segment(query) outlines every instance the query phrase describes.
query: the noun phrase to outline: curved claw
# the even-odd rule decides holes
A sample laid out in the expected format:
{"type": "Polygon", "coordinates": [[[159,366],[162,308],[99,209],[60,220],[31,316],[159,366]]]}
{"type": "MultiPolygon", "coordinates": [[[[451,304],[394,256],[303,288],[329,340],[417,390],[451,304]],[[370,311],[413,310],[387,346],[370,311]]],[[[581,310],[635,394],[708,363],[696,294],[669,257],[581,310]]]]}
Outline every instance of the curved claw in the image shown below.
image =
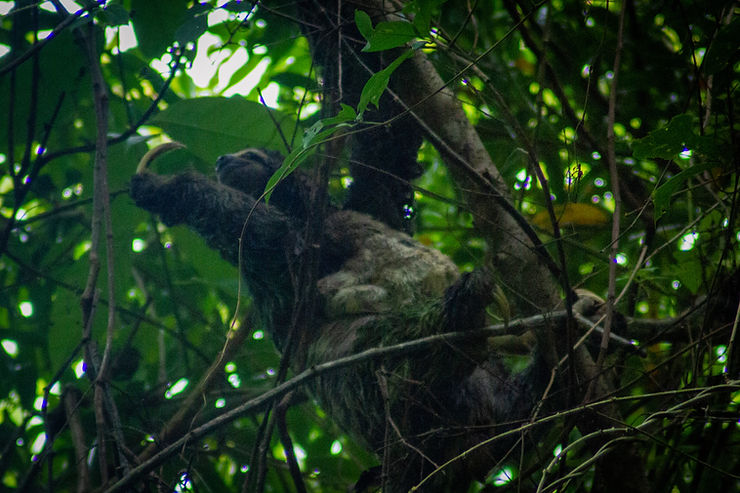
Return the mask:
{"type": "Polygon", "coordinates": [[[140,174],[144,172],[152,161],[162,154],[174,149],[184,148],[187,146],[175,141],[167,142],[149,150],[141,159],[138,164],[136,170],[136,174],[140,174]]]}

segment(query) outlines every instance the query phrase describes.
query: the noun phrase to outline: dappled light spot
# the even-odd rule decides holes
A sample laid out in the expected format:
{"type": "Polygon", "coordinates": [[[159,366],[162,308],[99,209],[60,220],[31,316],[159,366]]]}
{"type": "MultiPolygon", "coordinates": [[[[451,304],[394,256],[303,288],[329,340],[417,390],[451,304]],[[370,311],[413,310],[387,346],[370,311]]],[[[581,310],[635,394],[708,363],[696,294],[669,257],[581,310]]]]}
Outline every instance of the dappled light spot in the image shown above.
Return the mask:
{"type": "Polygon", "coordinates": [[[165,393],[165,399],[171,399],[185,390],[189,383],[189,380],[186,378],[181,378],[176,382],[172,385],[170,387],[165,393]]]}
{"type": "Polygon", "coordinates": [[[34,311],[33,304],[29,301],[23,301],[18,304],[18,308],[22,316],[28,318],[32,316],[34,311]]]}
{"type": "MultiPolygon", "coordinates": [[[[13,188],[13,182],[10,176],[5,175],[0,178],[0,194],[4,194],[10,192],[13,188]]],[[[0,164],[5,160],[0,155],[0,164]]]]}
{"type": "Polygon", "coordinates": [[[512,468],[506,467],[492,474],[490,478],[490,483],[496,486],[502,486],[511,482],[514,478],[514,472],[512,468]]]}
{"type": "Polygon", "coordinates": [[[333,455],[337,455],[341,453],[343,449],[343,447],[340,441],[338,439],[331,443],[330,452],[333,455]]]}
{"type": "Polygon", "coordinates": [[[33,407],[35,410],[40,411],[49,404],[45,402],[45,400],[43,396],[37,396],[34,400],[33,407]]]}
{"type": "Polygon", "coordinates": [[[238,374],[235,373],[231,373],[227,378],[228,382],[230,383],[232,387],[236,388],[240,388],[241,386],[241,380],[238,374]]]}
{"type": "Polygon", "coordinates": [[[74,247],[73,252],[73,259],[76,260],[80,259],[85,253],[91,249],[91,241],[86,240],[79,243],[74,247]]]}
{"type": "Polygon", "coordinates": [[[176,492],[188,491],[192,491],[193,487],[192,481],[188,472],[183,472],[181,475],[175,488],[176,492]]]}
{"type": "MultiPolygon", "coordinates": [[[[300,467],[303,468],[305,460],[307,456],[305,449],[301,447],[301,446],[294,442],[293,445],[293,452],[298,462],[300,467]]],[[[273,453],[277,459],[286,460],[286,455],[285,450],[281,444],[277,444],[273,449],[273,453]]]]}
{"type": "Polygon", "coordinates": [[[40,454],[43,450],[45,445],[47,437],[45,431],[37,435],[35,439],[32,443],[30,449],[33,454],[36,455],[40,454]]]}
{"type": "Polygon", "coordinates": [[[85,374],[86,370],[86,365],[83,359],[79,359],[73,366],[73,368],[76,378],[80,378],[85,374]]]}
{"type": "Polygon", "coordinates": [[[9,339],[3,339],[0,344],[8,355],[14,358],[18,355],[18,345],[16,341],[9,339]]]}
{"type": "Polygon", "coordinates": [[[517,172],[516,177],[517,181],[514,185],[514,190],[522,190],[520,189],[528,190],[532,187],[532,178],[527,169],[522,169],[517,172]]]}
{"type": "Polygon", "coordinates": [[[138,46],[138,43],[130,20],[129,23],[113,27],[105,27],[105,34],[106,44],[110,46],[112,45],[111,52],[114,54],[122,53],[138,46]]]}
{"type": "Polygon", "coordinates": [[[699,232],[692,232],[683,236],[679,239],[678,246],[679,251],[689,251],[693,249],[697,240],[698,240],[699,236],[699,232]]]}
{"type": "Polygon", "coordinates": [[[143,251],[146,247],[146,243],[143,239],[139,238],[136,238],[132,240],[132,251],[137,252],[137,253],[143,251]]]}
{"type": "Polygon", "coordinates": [[[727,346],[723,345],[719,345],[714,348],[716,358],[718,363],[725,363],[727,360],[727,346]]]}

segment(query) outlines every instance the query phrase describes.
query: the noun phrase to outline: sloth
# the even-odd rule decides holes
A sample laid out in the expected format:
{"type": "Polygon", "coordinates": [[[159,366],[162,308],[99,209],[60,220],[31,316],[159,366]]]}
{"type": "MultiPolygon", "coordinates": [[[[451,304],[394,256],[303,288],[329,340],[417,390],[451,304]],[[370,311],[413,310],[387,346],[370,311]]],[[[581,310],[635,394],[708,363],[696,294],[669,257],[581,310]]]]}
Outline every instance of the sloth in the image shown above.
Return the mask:
{"type": "MultiPolygon", "coordinates": [[[[482,480],[514,444],[513,440],[497,440],[484,447],[471,448],[529,416],[549,376],[536,354],[527,370],[513,375],[498,355],[488,350],[484,339],[457,343],[445,343],[418,354],[375,360],[348,370],[325,374],[313,382],[309,390],[329,416],[344,430],[378,455],[383,461],[385,492],[407,491],[424,480],[422,491],[458,491],[475,479],[482,480]],[[427,479],[434,470],[466,451],[465,459],[453,461],[427,479]]],[[[329,361],[371,348],[445,332],[473,330],[486,325],[495,285],[491,271],[484,268],[461,274],[449,258],[364,213],[330,207],[324,222],[316,287],[318,306],[314,319],[301,323],[308,336],[304,357],[294,359],[308,365],[329,361]]],[[[166,226],[185,224],[194,230],[227,260],[239,267],[259,313],[259,321],[281,349],[290,329],[296,291],[292,276],[303,251],[302,232],[308,212],[306,199],[312,187],[310,179],[299,170],[282,179],[267,203],[259,199],[268,180],[283,160],[277,152],[249,149],[217,159],[216,180],[194,172],[162,177],[141,166],[131,182],[130,195],[138,206],[159,216],[166,226]]]]}

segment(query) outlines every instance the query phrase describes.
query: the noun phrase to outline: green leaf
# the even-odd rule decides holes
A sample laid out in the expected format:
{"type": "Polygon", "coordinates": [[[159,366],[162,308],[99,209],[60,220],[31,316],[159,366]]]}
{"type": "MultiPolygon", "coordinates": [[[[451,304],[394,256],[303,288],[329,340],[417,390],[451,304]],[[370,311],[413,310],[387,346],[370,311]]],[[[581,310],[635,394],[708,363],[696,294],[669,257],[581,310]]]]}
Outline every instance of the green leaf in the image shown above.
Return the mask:
{"type": "Polygon", "coordinates": [[[244,2],[240,0],[232,0],[219,7],[232,12],[239,13],[250,12],[254,10],[254,4],[250,2],[244,2]]]}
{"type": "Polygon", "coordinates": [[[275,171],[268,181],[265,187],[264,194],[265,201],[268,202],[273,191],[279,182],[291,173],[312,154],[313,150],[342,128],[346,128],[348,124],[343,122],[355,121],[357,116],[353,108],[345,104],[342,104],[342,109],[337,116],[318,121],[307,130],[304,135],[301,146],[294,148],[292,152],[287,156],[279,169],[275,171]]]}
{"type": "Polygon", "coordinates": [[[266,203],[268,202],[277,184],[298,168],[298,166],[308,158],[316,145],[308,147],[297,147],[287,156],[279,169],[275,171],[268,181],[263,194],[266,203]]]}
{"type": "Polygon", "coordinates": [[[413,0],[404,6],[404,12],[406,13],[413,14],[413,24],[419,34],[423,35],[429,32],[431,24],[431,18],[433,13],[438,7],[446,2],[446,0],[413,0]]]}
{"type": "Polygon", "coordinates": [[[694,137],[693,128],[693,117],[688,114],[683,114],[675,117],[666,126],[651,132],[645,137],[634,142],[632,146],[634,157],[638,159],[653,158],[672,159],[677,155],[684,150],[687,145],[694,137]]]}
{"type": "Polygon", "coordinates": [[[675,264],[674,262],[675,273],[683,286],[685,287],[693,294],[697,293],[702,281],[702,264],[695,251],[688,252],[674,252],[675,264]]]}
{"type": "Polygon", "coordinates": [[[268,148],[281,151],[285,150],[279,129],[286,136],[292,135],[296,124],[293,116],[284,115],[274,110],[269,110],[280,128],[277,128],[265,107],[258,103],[239,98],[205,97],[180,101],[172,105],[152,119],[152,123],[166,131],[172,138],[185,144],[192,153],[207,162],[214,163],[218,156],[248,147],[268,148]]]}
{"type": "Polygon", "coordinates": [[[633,156],[639,159],[652,158],[673,159],[680,153],[687,150],[700,154],[713,161],[721,161],[722,157],[713,137],[707,136],[701,136],[694,133],[694,118],[687,113],[674,117],[666,126],[649,133],[645,138],[633,142],[633,156]]]}
{"type": "Polygon", "coordinates": [[[302,145],[294,148],[285,159],[279,169],[275,171],[266,184],[263,195],[266,203],[268,202],[277,184],[298,168],[312,153],[314,149],[333,133],[337,131],[339,127],[334,127],[322,131],[323,127],[323,121],[318,121],[307,130],[302,141],[302,145]]]}
{"type": "Polygon", "coordinates": [[[372,36],[373,30],[371,19],[367,13],[361,10],[355,10],[355,22],[361,35],[367,40],[372,36]]]}
{"type": "Polygon", "coordinates": [[[379,23],[376,27],[371,36],[367,38],[368,42],[362,51],[365,52],[374,52],[387,50],[403,46],[408,42],[417,37],[417,33],[414,27],[411,23],[403,21],[393,21],[391,22],[385,21],[379,23]]]}
{"type": "Polygon", "coordinates": [[[383,51],[403,46],[408,42],[417,37],[417,32],[413,24],[405,21],[385,21],[381,22],[373,29],[372,22],[368,14],[360,10],[355,10],[355,22],[361,35],[368,41],[362,51],[369,52],[383,51]]]}
{"type": "Polygon", "coordinates": [[[324,127],[324,120],[319,120],[310,127],[304,134],[302,141],[302,147],[305,148],[309,146],[324,127]]]}
{"type": "Polygon", "coordinates": [[[109,26],[119,26],[128,24],[129,20],[129,13],[122,5],[114,4],[110,4],[103,10],[99,11],[97,17],[103,21],[109,26]]]}
{"type": "Polygon", "coordinates": [[[130,15],[136,34],[139,47],[144,55],[151,58],[158,58],[172,43],[175,38],[175,32],[187,20],[187,6],[190,2],[186,0],[172,0],[165,2],[161,2],[146,0],[132,0],[130,15]]]}
{"type": "Polygon", "coordinates": [[[388,85],[391,74],[397,69],[399,65],[413,54],[413,50],[408,50],[399,56],[386,68],[372,75],[363,88],[357,110],[357,113],[361,116],[371,102],[378,108],[379,100],[388,85]]]}
{"type": "Polygon", "coordinates": [[[695,165],[678,173],[656,189],[653,193],[653,200],[656,212],[655,216],[656,220],[669,209],[671,199],[674,193],[690,178],[705,171],[709,170],[714,166],[713,163],[709,162],[695,165]]]}
{"type": "Polygon", "coordinates": [[[346,104],[341,103],[341,109],[337,116],[329,118],[322,120],[324,126],[334,125],[349,122],[355,121],[357,117],[357,114],[354,108],[346,104]]]}
{"type": "Polygon", "coordinates": [[[183,46],[187,45],[190,42],[195,42],[208,29],[207,14],[210,10],[210,6],[197,4],[186,12],[189,17],[175,32],[175,40],[183,46]]]}

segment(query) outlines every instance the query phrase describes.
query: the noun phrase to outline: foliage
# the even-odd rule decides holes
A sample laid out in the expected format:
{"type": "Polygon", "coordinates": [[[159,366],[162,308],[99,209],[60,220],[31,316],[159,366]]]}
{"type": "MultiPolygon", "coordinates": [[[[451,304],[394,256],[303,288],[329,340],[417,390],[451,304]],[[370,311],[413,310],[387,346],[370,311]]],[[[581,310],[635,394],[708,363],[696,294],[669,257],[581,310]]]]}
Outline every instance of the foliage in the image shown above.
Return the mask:
{"type": "MultiPolygon", "coordinates": [[[[290,156],[283,171],[289,172],[321,145],[351,130],[366,108],[379,104],[395,66],[370,78],[360,106],[325,115],[309,46],[288,6],[278,3],[111,0],[63,10],[74,2],[0,2],[0,116],[0,290],[0,479],[3,489],[69,491],[80,481],[79,463],[89,461],[93,488],[121,471],[98,471],[101,431],[97,386],[83,375],[83,357],[90,358],[85,329],[85,290],[97,251],[102,265],[89,329],[102,355],[111,349],[110,395],[121,421],[121,438],[130,454],[140,453],[173,416],[222,350],[233,317],[250,299],[241,295],[237,272],[187,229],[167,228],[133,205],[125,192],[138,160],[154,145],[173,138],[188,146],[156,161],[157,172],[178,173],[182,161],[209,173],[217,156],[251,146],[279,149],[290,156]],[[89,49],[99,61],[108,98],[107,171],[112,258],[94,241],[96,94],[89,49]],[[111,338],[107,340],[108,308],[114,308],[111,338]]],[[[404,46],[424,52],[457,96],[510,189],[516,209],[532,223],[554,256],[561,244],[571,284],[607,296],[610,246],[618,239],[615,280],[619,311],[637,320],[625,336],[640,340],[648,357],[609,355],[628,429],[649,423],[637,433],[651,481],[662,491],[710,491],[738,486],[738,366],[730,340],[737,330],[738,296],[738,108],[740,11],[730,1],[626,2],[549,1],[454,2],[413,0],[393,22],[376,23],[359,10],[355,18],[371,52],[404,46]],[[696,391],[718,389],[724,383],[728,388],[694,404],[696,391]],[[537,164],[548,181],[550,198],[537,177],[537,164]],[[550,208],[558,220],[559,234],[549,219],[550,208]],[[695,311],[681,325],[671,319],[695,311]],[[616,239],[610,230],[614,219],[620,221],[616,239]],[[615,114],[608,112],[612,95],[616,96],[615,114]],[[615,53],[622,55],[617,74],[614,67],[615,53]],[[612,149],[616,175],[608,169],[612,149]]],[[[417,183],[416,238],[445,252],[465,271],[483,262],[487,249],[433,145],[425,143],[418,155],[427,172],[417,183]]],[[[250,464],[262,417],[260,410],[242,416],[158,467],[155,479],[167,488],[238,491],[250,464]]],[[[344,491],[376,460],[335,426],[309,399],[303,399],[288,410],[287,423],[306,483],[312,491],[344,491]]],[[[263,331],[236,315],[247,336],[208,387],[192,423],[204,422],[273,387],[280,358],[263,331]]],[[[590,452],[575,429],[559,440],[572,448],[546,481],[566,477],[570,489],[590,489],[590,452]]],[[[265,490],[293,489],[278,433],[271,441],[265,490]]],[[[549,458],[530,457],[505,468],[530,486],[549,458]]],[[[330,191],[339,202],[348,182],[344,166],[331,178],[330,191]]],[[[518,487],[494,474],[488,482],[518,487]]]]}

